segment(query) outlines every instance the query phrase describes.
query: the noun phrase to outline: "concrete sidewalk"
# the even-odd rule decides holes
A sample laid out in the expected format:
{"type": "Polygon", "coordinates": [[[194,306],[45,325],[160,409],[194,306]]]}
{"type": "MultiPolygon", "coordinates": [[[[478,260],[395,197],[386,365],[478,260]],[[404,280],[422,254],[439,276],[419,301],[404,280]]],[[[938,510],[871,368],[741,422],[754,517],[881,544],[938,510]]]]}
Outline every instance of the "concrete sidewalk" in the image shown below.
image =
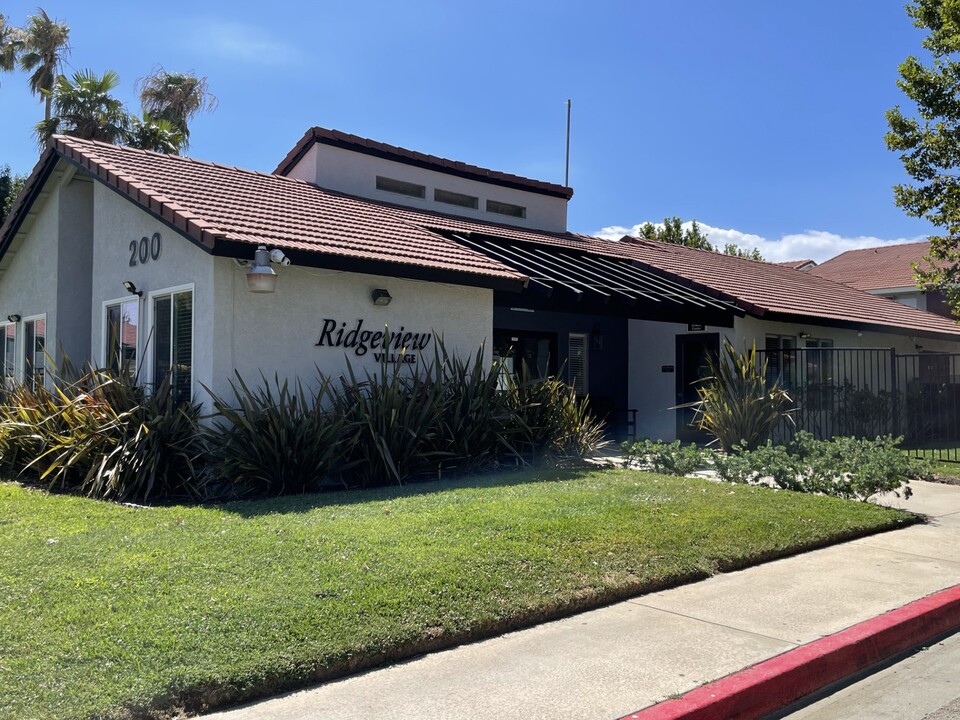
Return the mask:
{"type": "Polygon", "coordinates": [[[883,498],[885,503],[932,516],[932,523],[890,532],[713,578],[481,642],[460,647],[241,708],[207,716],[219,720],[365,719],[516,718],[617,718],[815,640],[960,583],[960,487],[916,481],[912,499],[883,498]]]}

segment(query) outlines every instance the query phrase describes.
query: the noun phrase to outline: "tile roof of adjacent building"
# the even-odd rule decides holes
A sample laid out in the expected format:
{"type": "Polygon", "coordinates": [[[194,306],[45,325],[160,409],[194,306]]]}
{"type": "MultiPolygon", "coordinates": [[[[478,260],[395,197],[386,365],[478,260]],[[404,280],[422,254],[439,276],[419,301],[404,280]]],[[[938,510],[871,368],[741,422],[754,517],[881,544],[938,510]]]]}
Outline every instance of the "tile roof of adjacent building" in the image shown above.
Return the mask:
{"type": "Polygon", "coordinates": [[[762,317],[776,317],[800,322],[820,318],[851,326],[861,326],[865,329],[894,328],[900,331],[945,334],[960,336],[960,327],[949,319],[923,311],[822,278],[809,271],[802,271],[765,262],[731,256],[720,253],[636,238],[625,238],[624,245],[631,248],[637,259],[670,271],[721,292],[722,296],[735,298],[738,304],[752,314],[762,317]]]}
{"type": "Polygon", "coordinates": [[[802,259],[800,260],[783,261],[772,263],[778,265],[788,267],[799,270],[808,270],[816,266],[817,264],[813,259],[802,259]]]}
{"type": "Polygon", "coordinates": [[[275,169],[276,174],[285,175],[316,142],[330,145],[452,175],[527,191],[569,199],[573,194],[573,188],[497,171],[410,150],[331,129],[313,127],[306,133],[275,169]]]}
{"type": "Polygon", "coordinates": [[[397,208],[411,221],[439,231],[505,238],[510,240],[631,259],[643,268],[656,271],[715,297],[732,302],[754,316],[799,322],[815,322],[820,318],[836,324],[880,330],[884,329],[910,333],[928,333],[960,336],[960,327],[949,319],[897,303],[790,267],[667,243],[626,236],[618,242],[574,233],[551,233],[499,225],[405,208],[397,208]]]}
{"type": "Polygon", "coordinates": [[[916,286],[912,264],[920,263],[922,267],[931,267],[923,261],[930,249],[930,241],[924,241],[847,251],[818,265],[809,271],[816,275],[863,290],[878,290],[916,286]]]}
{"type": "Polygon", "coordinates": [[[18,221],[28,209],[30,194],[61,156],[87,170],[95,177],[211,251],[222,241],[269,246],[359,261],[372,260],[390,263],[393,267],[416,266],[445,272],[447,277],[479,277],[505,288],[518,289],[529,279],[505,263],[457,242],[457,236],[497,238],[522,245],[564,249],[627,260],[706,295],[730,302],[756,317],[960,338],[960,328],[948,319],[912,308],[806,272],[770,263],[627,236],[617,242],[580,234],[536,231],[362,199],[328,191],[300,180],[57,135],[35,170],[0,233],[0,253],[8,248],[18,221]]]}

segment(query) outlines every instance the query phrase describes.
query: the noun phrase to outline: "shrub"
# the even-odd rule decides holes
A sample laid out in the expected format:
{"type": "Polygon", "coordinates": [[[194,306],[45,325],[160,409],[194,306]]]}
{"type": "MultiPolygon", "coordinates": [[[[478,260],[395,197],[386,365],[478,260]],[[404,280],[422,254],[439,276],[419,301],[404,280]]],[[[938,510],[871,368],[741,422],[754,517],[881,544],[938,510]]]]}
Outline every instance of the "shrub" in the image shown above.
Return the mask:
{"type": "Polygon", "coordinates": [[[0,426],[5,461],[18,471],[32,469],[51,484],[79,490],[93,497],[121,500],[174,495],[198,495],[197,462],[202,454],[198,439],[198,406],[176,402],[169,383],[163,383],[149,395],[128,375],[89,368],[73,381],[63,378],[53,391],[40,387],[34,390],[21,386],[10,391],[0,426]]]}
{"type": "Polygon", "coordinates": [[[210,392],[216,413],[214,421],[203,431],[209,450],[211,476],[239,494],[249,493],[275,495],[306,492],[318,488],[350,451],[352,435],[346,432],[346,416],[324,410],[322,403],[328,392],[328,382],[324,379],[317,394],[307,395],[299,381],[292,387],[286,380],[281,384],[276,376],[271,383],[261,374],[262,385],[251,389],[238,374],[231,384],[235,407],[210,392]]]}
{"type": "Polygon", "coordinates": [[[720,478],[734,482],[754,482],[767,477],[779,488],[864,501],[875,494],[887,492],[903,492],[906,497],[910,497],[909,479],[928,475],[929,465],[908,457],[899,447],[902,438],[878,437],[874,440],[840,437],[827,441],[815,439],[812,434],[801,431],[788,446],[778,446],[769,442],[753,450],[735,449],[735,454],[716,456],[715,463],[720,478]]]}
{"type": "Polygon", "coordinates": [[[505,394],[499,390],[501,379],[501,361],[487,368],[483,360],[482,348],[469,361],[449,354],[439,342],[433,365],[442,371],[443,394],[437,432],[432,445],[439,466],[456,470],[468,470],[495,462],[508,448],[504,441],[504,433],[510,425],[511,412],[507,404],[505,394]]]}
{"type": "Polygon", "coordinates": [[[725,359],[708,357],[710,374],[697,389],[700,400],[682,407],[692,407],[695,411],[695,421],[699,428],[714,436],[724,451],[731,452],[736,445],[751,451],[767,440],[777,425],[785,418],[792,420],[789,394],[775,382],[768,386],[766,378],[767,362],[758,363],[755,344],[748,352],[738,353],[729,342],[724,341],[725,359]]]}
{"type": "Polygon", "coordinates": [[[684,476],[709,465],[709,458],[714,454],[709,450],[701,448],[694,443],[684,446],[679,440],[669,443],[647,439],[634,442],[624,442],[621,447],[625,462],[629,466],[635,463],[659,473],[673,475],[684,476]]]}
{"type": "Polygon", "coordinates": [[[505,442],[518,457],[536,459],[579,458],[603,446],[604,423],[591,415],[588,398],[578,398],[573,388],[554,377],[531,379],[525,369],[519,382],[507,375],[505,397],[510,414],[502,431],[505,442]]]}
{"type": "Polygon", "coordinates": [[[347,460],[352,468],[351,477],[363,487],[382,485],[388,480],[401,484],[416,475],[428,472],[436,467],[436,463],[451,454],[437,449],[445,396],[443,383],[435,380],[436,364],[413,372],[402,363],[389,364],[382,361],[379,368],[374,374],[366,370],[364,380],[359,382],[352,368],[348,366],[348,377],[331,393],[333,412],[345,418],[347,432],[353,439],[347,460]]]}

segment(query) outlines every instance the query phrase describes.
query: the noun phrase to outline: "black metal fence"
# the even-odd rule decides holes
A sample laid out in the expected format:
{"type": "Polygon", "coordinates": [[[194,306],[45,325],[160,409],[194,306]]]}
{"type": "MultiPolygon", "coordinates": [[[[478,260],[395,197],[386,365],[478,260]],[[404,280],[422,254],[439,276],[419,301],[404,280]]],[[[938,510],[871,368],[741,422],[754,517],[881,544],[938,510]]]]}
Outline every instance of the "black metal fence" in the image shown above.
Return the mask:
{"type": "Polygon", "coordinates": [[[944,461],[960,462],[960,354],[934,353],[900,354],[893,349],[821,348],[766,349],[757,353],[767,365],[767,379],[779,381],[795,402],[794,423],[783,422],[777,432],[778,439],[787,440],[798,430],[807,430],[822,439],[837,436],[871,437],[888,434],[904,437],[903,446],[917,454],[944,461]]]}

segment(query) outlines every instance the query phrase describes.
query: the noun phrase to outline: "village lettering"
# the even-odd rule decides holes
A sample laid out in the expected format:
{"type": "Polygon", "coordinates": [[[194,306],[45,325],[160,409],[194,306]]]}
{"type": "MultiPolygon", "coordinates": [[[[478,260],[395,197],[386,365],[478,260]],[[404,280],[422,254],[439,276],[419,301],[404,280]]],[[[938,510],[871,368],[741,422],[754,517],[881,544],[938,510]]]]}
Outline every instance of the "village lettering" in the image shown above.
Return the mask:
{"type": "Polygon", "coordinates": [[[408,332],[403,325],[397,332],[391,332],[386,328],[382,331],[363,330],[363,319],[358,319],[355,326],[348,330],[347,323],[325,318],[319,339],[315,345],[323,347],[338,347],[352,350],[356,356],[361,357],[371,351],[375,360],[379,362],[398,363],[416,363],[417,357],[413,351],[423,351],[433,339],[433,334],[429,332],[408,332]]]}

